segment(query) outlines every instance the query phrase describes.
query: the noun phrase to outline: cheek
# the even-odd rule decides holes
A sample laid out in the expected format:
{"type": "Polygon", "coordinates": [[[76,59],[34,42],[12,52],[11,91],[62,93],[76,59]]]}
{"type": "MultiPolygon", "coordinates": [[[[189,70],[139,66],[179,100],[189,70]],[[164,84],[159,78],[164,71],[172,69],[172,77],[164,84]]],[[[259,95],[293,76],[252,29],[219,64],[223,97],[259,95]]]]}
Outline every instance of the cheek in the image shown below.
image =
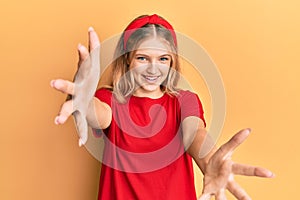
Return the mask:
{"type": "Polygon", "coordinates": [[[142,73],[146,68],[145,66],[141,65],[132,65],[130,68],[130,70],[133,74],[138,75],[142,73]]]}
{"type": "Polygon", "coordinates": [[[164,65],[160,67],[161,71],[164,75],[167,75],[169,73],[170,67],[169,65],[164,65]]]}

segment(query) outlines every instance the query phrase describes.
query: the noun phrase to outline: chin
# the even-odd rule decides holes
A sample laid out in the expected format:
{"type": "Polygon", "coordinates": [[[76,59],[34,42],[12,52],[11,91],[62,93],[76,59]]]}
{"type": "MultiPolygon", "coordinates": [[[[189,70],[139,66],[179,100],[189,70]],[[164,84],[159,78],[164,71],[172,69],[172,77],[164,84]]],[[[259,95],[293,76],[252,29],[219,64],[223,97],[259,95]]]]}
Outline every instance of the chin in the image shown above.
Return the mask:
{"type": "Polygon", "coordinates": [[[160,89],[160,85],[145,85],[141,87],[141,89],[147,92],[154,92],[160,89]]]}

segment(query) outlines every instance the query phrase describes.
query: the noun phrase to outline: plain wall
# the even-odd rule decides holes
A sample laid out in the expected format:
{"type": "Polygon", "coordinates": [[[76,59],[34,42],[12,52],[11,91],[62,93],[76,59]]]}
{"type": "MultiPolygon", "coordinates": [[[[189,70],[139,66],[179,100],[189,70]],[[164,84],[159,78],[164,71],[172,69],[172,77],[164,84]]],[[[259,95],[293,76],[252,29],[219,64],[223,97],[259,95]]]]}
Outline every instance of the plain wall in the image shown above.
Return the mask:
{"type": "MultiPolygon", "coordinates": [[[[223,131],[218,144],[222,143],[228,139],[237,131],[243,128],[251,127],[253,131],[247,141],[235,151],[233,159],[240,162],[264,166],[274,171],[276,178],[269,180],[252,178],[236,177],[239,182],[251,195],[253,199],[289,199],[298,197],[298,181],[300,177],[299,144],[299,121],[300,83],[298,77],[300,73],[300,58],[299,54],[300,36],[300,3],[296,0],[279,1],[261,0],[244,1],[232,0],[227,1],[177,0],[153,1],[136,0],[126,1],[67,0],[63,1],[54,0],[34,1],[0,0],[0,60],[1,64],[0,83],[1,98],[0,127],[0,200],[29,199],[34,200],[45,199],[69,200],[96,199],[100,169],[100,164],[83,148],[78,148],[78,139],[72,118],[63,126],[54,125],[54,118],[66,96],[55,91],[48,85],[52,78],[65,78],[71,80],[76,70],[77,60],[77,43],[87,44],[87,28],[92,25],[99,34],[102,41],[115,34],[119,34],[130,21],[138,15],[157,13],[163,16],[171,22],[176,30],[191,37],[205,48],[217,65],[223,79],[227,98],[227,113],[223,131]]],[[[210,105],[208,95],[202,94],[198,84],[198,77],[193,77],[187,68],[184,72],[200,96],[207,111],[206,116],[210,117],[210,105]]],[[[196,169],[196,179],[198,194],[202,188],[202,177],[196,169]]]]}

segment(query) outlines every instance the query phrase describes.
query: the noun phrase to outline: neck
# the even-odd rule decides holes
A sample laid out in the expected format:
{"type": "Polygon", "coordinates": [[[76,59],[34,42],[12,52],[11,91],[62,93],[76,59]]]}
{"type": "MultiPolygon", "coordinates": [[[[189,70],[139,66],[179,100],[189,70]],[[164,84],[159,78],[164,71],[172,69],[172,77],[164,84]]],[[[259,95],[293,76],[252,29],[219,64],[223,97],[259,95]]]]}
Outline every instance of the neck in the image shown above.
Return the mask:
{"type": "Polygon", "coordinates": [[[163,96],[164,93],[159,89],[160,90],[152,91],[144,91],[144,90],[140,88],[141,89],[137,89],[133,94],[134,96],[139,97],[147,97],[153,99],[157,99],[163,96]]]}

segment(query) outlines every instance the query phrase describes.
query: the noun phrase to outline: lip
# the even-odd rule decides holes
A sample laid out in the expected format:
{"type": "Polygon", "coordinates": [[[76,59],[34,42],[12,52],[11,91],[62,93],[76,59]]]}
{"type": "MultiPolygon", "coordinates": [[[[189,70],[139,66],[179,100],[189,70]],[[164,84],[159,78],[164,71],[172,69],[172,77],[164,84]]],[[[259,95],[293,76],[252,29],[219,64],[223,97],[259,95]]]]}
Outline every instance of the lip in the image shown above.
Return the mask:
{"type": "Polygon", "coordinates": [[[148,75],[142,75],[143,78],[148,82],[156,82],[160,77],[160,75],[155,76],[151,75],[150,76],[148,75]]]}

